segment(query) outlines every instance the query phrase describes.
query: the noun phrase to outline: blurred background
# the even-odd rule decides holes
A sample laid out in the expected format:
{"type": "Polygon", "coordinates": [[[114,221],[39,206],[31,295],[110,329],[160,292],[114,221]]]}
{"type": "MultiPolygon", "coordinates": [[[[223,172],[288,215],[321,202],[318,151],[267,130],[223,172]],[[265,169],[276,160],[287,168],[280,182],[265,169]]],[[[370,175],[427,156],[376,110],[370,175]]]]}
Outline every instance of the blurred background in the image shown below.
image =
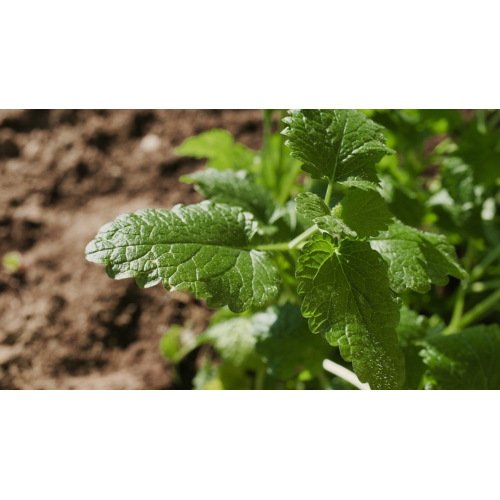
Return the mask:
{"type": "MultiPolygon", "coordinates": [[[[192,336],[205,330],[213,313],[204,303],[183,292],[167,293],[162,286],[140,290],[133,280],[110,280],[103,267],[84,260],[84,249],[100,227],[117,216],[144,208],[170,208],[179,203],[187,205],[203,200],[190,184],[178,182],[180,176],[204,168],[206,161],[177,156],[174,151],[185,139],[213,128],[225,128],[241,143],[254,150],[262,148],[263,110],[0,110],[0,389],[189,389],[203,384],[192,379],[208,358],[208,368],[218,365],[217,354],[208,344],[189,352],[175,366],[161,355],[160,342],[166,331],[176,338],[187,332],[192,336]]],[[[474,260],[490,254],[483,282],[474,283],[466,306],[470,307],[487,297],[500,284],[500,110],[383,110],[361,110],[384,127],[389,146],[398,153],[384,158],[378,166],[383,194],[393,214],[407,225],[446,234],[463,260],[468,250],[474,260]]],[[[427,294],[406,293],[405,302],[429,318],[450,318],[459,281],[452,277],[447,287],[435,287],[427,294]]],[[[486,324],[500,322],[500,305],[495,303],[485,319],[486,324]]],[[[277,388],[307,388],[302,381],[293,380],[277,388]]],[[[280,113],[268,112],[273,130],[277,130],[280,113]]],[[[309,189],[325,190],[325,184],[317,181],[309,189]]],[[[168,342],[161,347],[164,353],[170,349],[168,342]]]]}
{"type": "Polygon", "coordinates": [[[201,168],[205,162],[176,156],[172,150],[187,138],[215,127],[226,128],[241,142],[255,150],[261,146],[262,114],[260,110],[178,110],[150,111],[118,110],[0,110],[0,389],[161,389],[173,387],[170,364],[162,359],[159,348],[160,337],[171,325],[186,324],[196,333],[205,329],[211,312],[203,302],[181,292],[168,293],[160,286],[141,291],[132,280],[113,281],[107,277],[103,267],[85,261],[83,251],[100,227],[120,214],[148,207],[169,208],[179,203],[192,204],[202,199],[192,186],[178,182],[179,176],[201,168]]]}

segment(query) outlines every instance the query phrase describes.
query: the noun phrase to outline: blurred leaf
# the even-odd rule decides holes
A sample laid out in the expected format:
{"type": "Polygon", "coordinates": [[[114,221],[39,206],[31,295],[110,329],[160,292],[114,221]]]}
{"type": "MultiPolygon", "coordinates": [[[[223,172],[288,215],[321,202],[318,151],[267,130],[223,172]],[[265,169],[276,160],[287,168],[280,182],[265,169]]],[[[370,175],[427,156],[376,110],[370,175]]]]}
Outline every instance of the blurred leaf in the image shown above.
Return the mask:
{"type": "Polygon", "coordinates": [[[175,360],[181,348],[181,336],[183,329],[183,327],[179,325],[173,325],[162,337],[160,341],[160,350],[164,358],[171,361],[175,360]]]}
{"type": "Polygon", "coordinates": [[[255,345],[257,340],[255,334],[253,318],[241,317],[232,319],[217,323],[209,328],[201,337],[200,341],[205,341],[212,342],[217,352],[223,360],[231,364],[236,367],[243,367],[251,369],[257,369],[262,363],[259,358],[255,353],[255,345]]]}
{"type": "Polygon", "coordinates": [[[419,344],[424,348],[421,352],[423,359],[429,370],[428,381],[428,388],[450,390],[456,389],[477,390],[500,390],[500,327],[496,325],[479,325],[464,330],[456,334],[445,336],[440,335],[427,338],[419,344]]]}
{"type": "Polygon", "coordinates": [[[17,273],[21,269],[22,263],[22,256],[20,252],[15,251],[11,251],[4,255],[2,259],[2,264],[5,269],[9,272],[13,274],[17,273]]]}
{"type": "Polygon", "coordinates": [[[245,146],[234,141],[234,138],[228,131],[220,129],[213,129],[196,136],[187,139],[179,146],[175,150],[176,154],[180,156],[190,156],[200,159],[207,158],[207,167],[212,167],[219,170],[233,169],[234,170],[252,170],[256,153],[245,146]]]}
{"type": "Polygon", "coordinates": [[[262,323],[268,326],[260,330],[256,349],[258,353],[267,359],[268,365],[268,372],[280,379],[285,380],[297,375],[305,370],[312,376],[323,370],[322,363],[334,350],[321,336],[312,334],[309,329],[306,319],[302,315],[298,307],[288,303],[281,307],[276,306],[257,316],[265,315],[269,317],[262,323]]]}
{"type": "Polygon", "coordinates": [[[276,209],[276,204],[270,191],[265,187],[255,184],[254,180],[248,176],[246,171],[242,170],[238,171],[229,170],[221,171],[211,168],[183,176],[178,179],[182,182],[195,183],[195,188],[205,197],[215,203],[224,203],[232,206],[236,206],[253,214],[261,222],[268,223],[276,209]]]}

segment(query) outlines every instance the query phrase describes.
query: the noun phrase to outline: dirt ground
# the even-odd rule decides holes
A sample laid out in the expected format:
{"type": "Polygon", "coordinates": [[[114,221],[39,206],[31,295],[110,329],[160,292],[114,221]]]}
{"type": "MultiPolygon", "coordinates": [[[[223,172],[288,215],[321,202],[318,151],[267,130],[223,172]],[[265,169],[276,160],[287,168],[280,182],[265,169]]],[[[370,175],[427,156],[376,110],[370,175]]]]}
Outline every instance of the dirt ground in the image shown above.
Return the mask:
{"type": "Polygon", "coordinates": [[[161,336],[170,325],[189,323],[195,332],[203,331],[211,313],[204,303],[181,292],[168,293],[161,285],[141,291],[132,280],[113,281],[107,277],[104,267],[87,262],[83,257],[84,248],[101,226],[121,214],[148,207],[169,208],[179,203],[192,204],[201,199],[191,186],[177,181],[179,176],[201,168],[205,162],[176,157],[173,149],[186,138],[214,127],[227,128],[241,142],[253,148],[261,147],[261,114],[259,110],[126,110],[112,111],[90,110],[0,110],[0,260],[7,252],[18,251],[22,254],[22,268],[14,275],[0,266],[0,389],[174,389],[172,367],[160,357],[158,345],[161,336]]]}

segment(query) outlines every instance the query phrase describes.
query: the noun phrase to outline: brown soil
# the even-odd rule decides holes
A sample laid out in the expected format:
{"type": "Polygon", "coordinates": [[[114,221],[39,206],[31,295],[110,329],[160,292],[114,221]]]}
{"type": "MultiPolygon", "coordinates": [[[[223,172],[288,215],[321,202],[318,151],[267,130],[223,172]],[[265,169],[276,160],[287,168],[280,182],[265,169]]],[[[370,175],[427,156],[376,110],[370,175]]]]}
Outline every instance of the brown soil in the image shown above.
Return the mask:
{"type": "Polygon", "coordinates": [[[160,286],[141,291],[132,280],[115,281],[108,278],[103,267],[87,262],[83,256],[84,248],[102,225],[121,214],[147,207],[169,208],[178,203],[191,204],[202,199],[189,185],[178,182],[179,176],[202,167],[204,162],[175,156],[173,149],[188,137],[214,127],[227,128],[240,141],[254,148],[260,147],[261,115],[259,110],[223,110],[101,111],[79,110],[27,111],[0,111],[0,259],[10,250],[22,253],[22,269],[14,274],[0,268],[0,389],[151,389],[174,388],[172,367],[161,358],[158,347],[161,336],[170,325],[189,323],[195,332],[203,331],[211,313],[204,303],[181,292],[168,293],[160,286]]]}

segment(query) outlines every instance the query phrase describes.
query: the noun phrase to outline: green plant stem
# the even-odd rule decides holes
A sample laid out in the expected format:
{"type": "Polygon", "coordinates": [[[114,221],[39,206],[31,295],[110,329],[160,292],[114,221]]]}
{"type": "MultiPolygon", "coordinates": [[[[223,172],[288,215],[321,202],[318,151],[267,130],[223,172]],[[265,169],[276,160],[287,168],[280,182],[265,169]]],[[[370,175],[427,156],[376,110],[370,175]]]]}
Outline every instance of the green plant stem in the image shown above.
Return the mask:
{"type": "Polygon", "coordinates": [[[266,251],[291,251],[295,249],[301,248],[299,243],[301,243],[310,236],[318,231],[320,229],[315,225],[314,225],[302,233],[293,240],[289,242],[260,245],[253,247],[248,248],[251,249],[266,251]]]}
{"type": "Polygon", "coordinates": [[[457,294],[451,320],[449,326],[443,331],[443,335],[451,334],[457,331],[457,327],[461,320],[463,312],[465,301],[466,291],[466,287],[463,282],[461,282],[457,294]]]}
{"type": "Polygon", "coordinates": [[[264,386],[264,383],[266,375],[266,367],[264,366],[258,370],[256,374],[255,381],[255,390],[263,390],[264,386]]]}
{"type": "Polygon", "coordinates": [[[472,282],[476,281],[482,277],[485,273],[487,269],[496,259],[500,257],[500,244],[499,244],[491,250],[482,260],[482,261],[473,268],[470,274],[470,277],[472,282]]]}
{"type": "MultiPolygon", "coordinates": [[[[469,279],[467,276],[466,279],[461,281],[457,293],[450,323],[447,328],[443,331],[443,335],[448,335],[456,332],[464,311],[465,299],[469,283],[469,279]]],[[[467,273],[469,272],[471,267],[473,250],[472,245],[468,242],[464,262],[464,267],[467,273]]]]}
{"type": "Polygon", "coordinates": [[[297,248],[300,243],[308,238],[319,230],[318,226],[314,225],[302,233],[289,243],[288,246],[290,250],[296,248],[297,248]]]}
{"type": "Polygon", "coordinates": [[[500,301],[500,288],[495,291],[495,292],[478,304],[465,314],[463,316],[456,326],[456,330],[460,330],[466,327],[487,315],[490,311],[496,307],[500,301]]]}
{"type": "Polygon", "coordinates": [[[301,248],[300,244],[310,236],[318,231],[319,231],[319,226],[314,225],[300,234],[294,239],[288,243],[271,243],[268,245],[258,245],[255,247],[249,247],[248,250],[260,250],[272,252],[273,250],[278,251],[286,252],[290,252],[293,250],[301,248]]]}
{"type": "Polygon", "coordinates": [[[257,245],[259,246],[248,248],[252,249],[264,251],[290,251],[289,243],[285,242],[286,243],[277,243],[273,244],[257,245]]]}
{"type": "Polygon", "coordinates": [[[328,186],[324,201],[325,201],[325,203],[329,208],[333,187],[333,181],[330,181],[328,186]]]}

